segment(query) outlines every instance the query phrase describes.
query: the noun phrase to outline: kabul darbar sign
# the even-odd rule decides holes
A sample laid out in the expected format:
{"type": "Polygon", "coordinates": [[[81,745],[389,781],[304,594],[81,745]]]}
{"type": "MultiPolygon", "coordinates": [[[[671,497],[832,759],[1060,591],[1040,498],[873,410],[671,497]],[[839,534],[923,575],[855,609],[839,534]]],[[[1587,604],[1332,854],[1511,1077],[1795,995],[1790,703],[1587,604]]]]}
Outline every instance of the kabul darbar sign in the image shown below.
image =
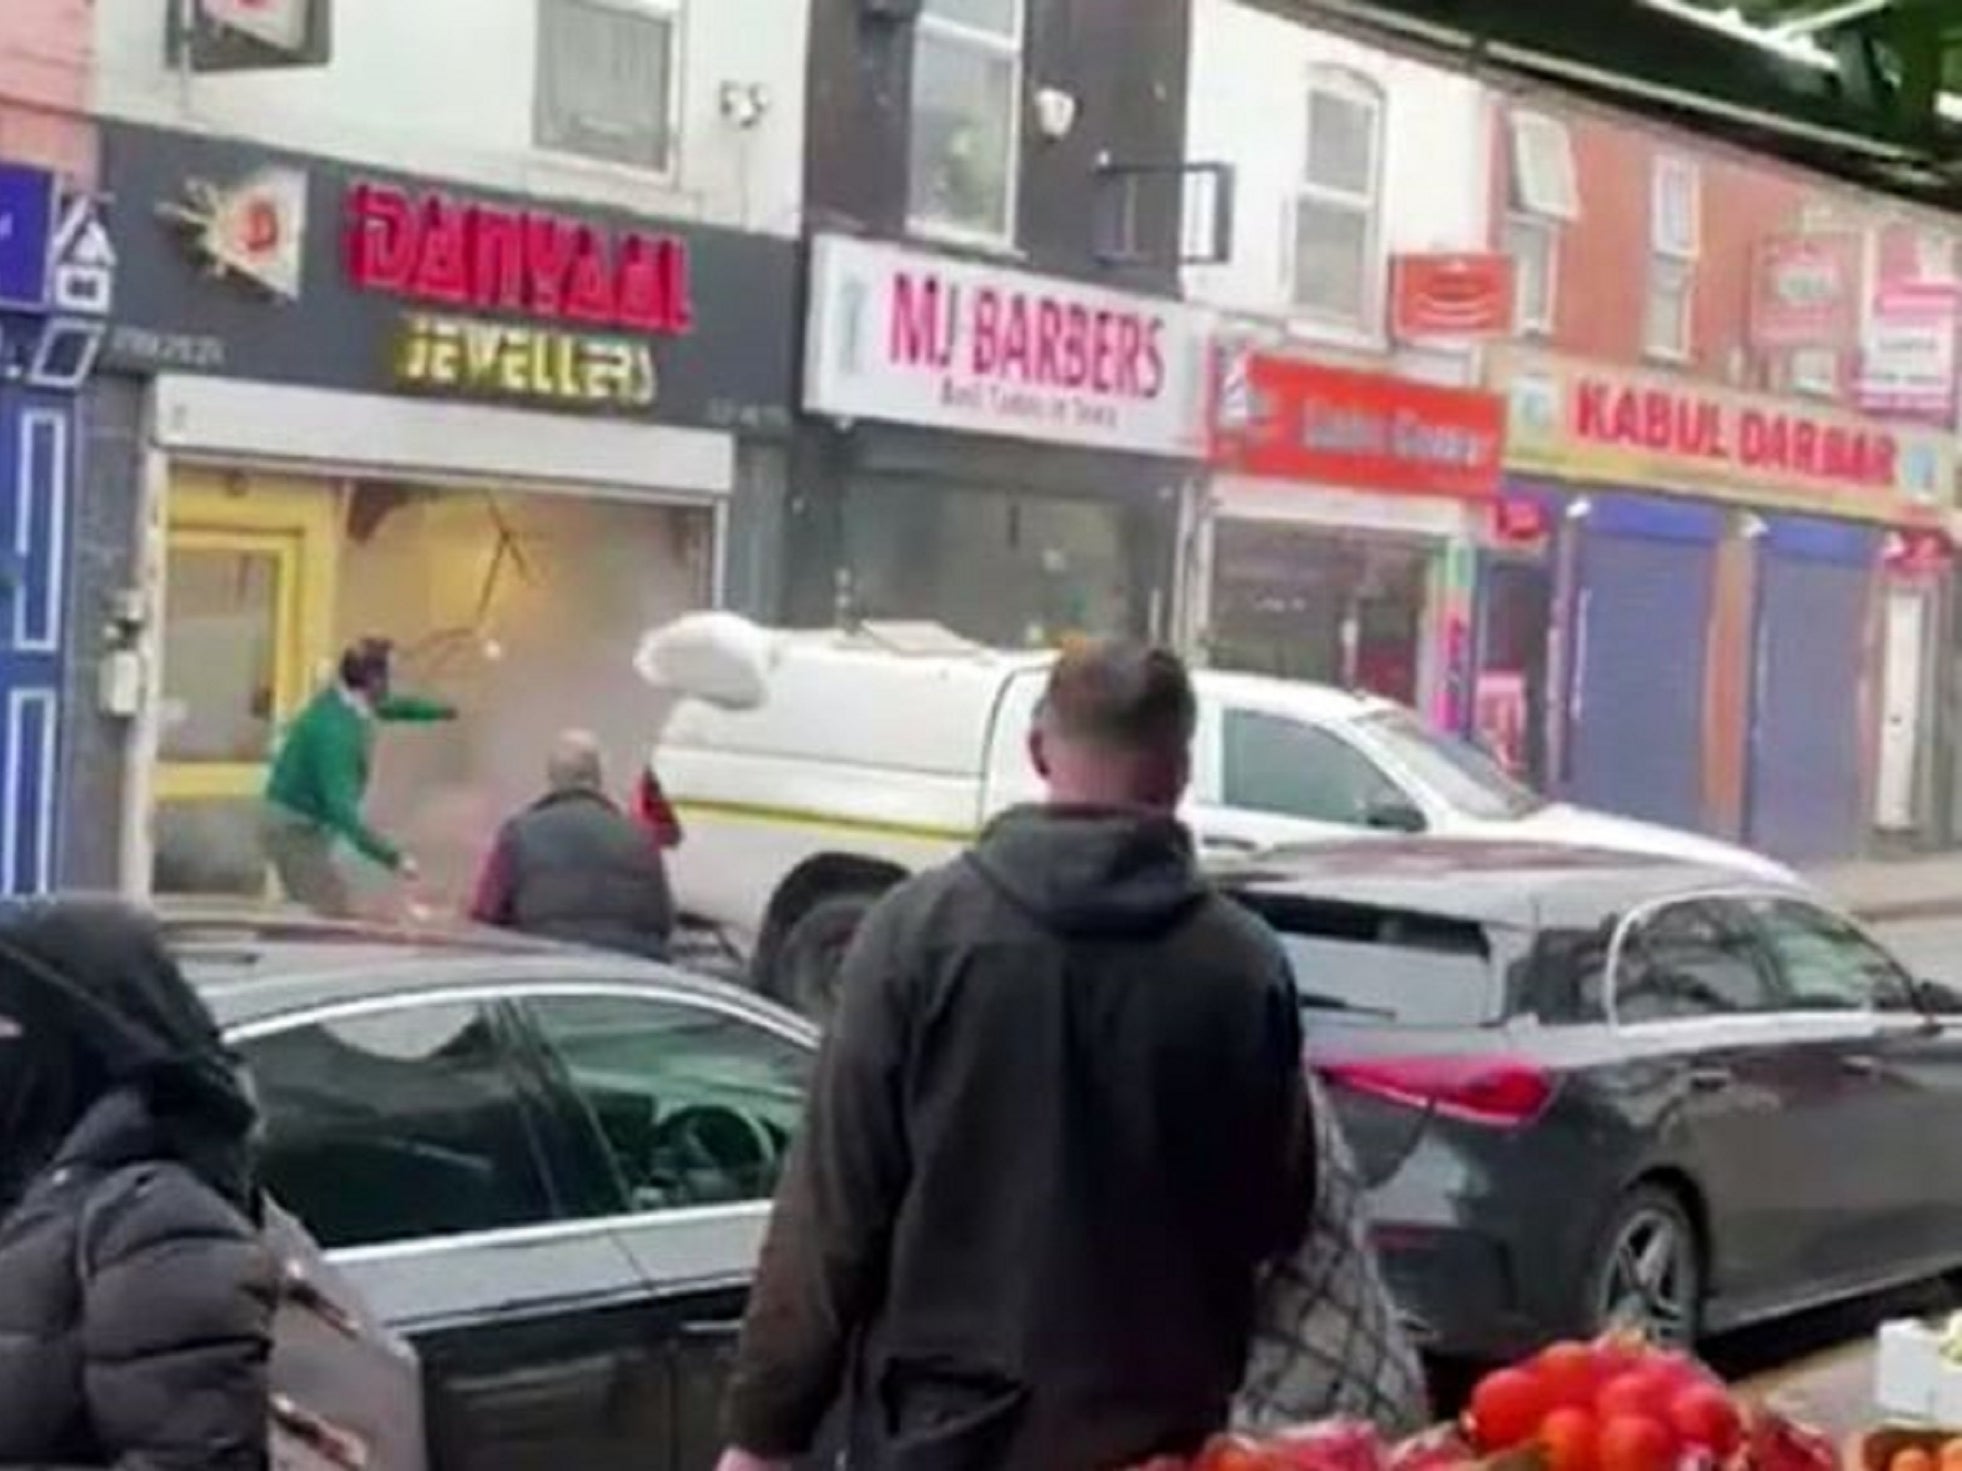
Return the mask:
{"type": "Polygon", "coordinates": [[[1922,521],[1944,514],[1954,498],[1952,447],[1944,435],[1793,400],[1739,393],[1660,374],[1623,372],[1534,353],[1494,353],[1492,382],[1510,395],[1507,462],[1510,470],[1627,486],[1675,490],[1757,505],[1786,507],[1883,522],[1922,521]]]}
{"type": "Polygon", "coordinates": [[[639,410],[653,405],[659,393],[655,342],[688,334],[694,326],[687,244],[676,235],[606,228],[547,210],[509,208],[462,200],[445,191],[362,182],[345,194],[345,266],[352,286],[417,304],[402,316],[392,352],[393,375],[399,387],[523,401],[554,409],[639,410]]]}

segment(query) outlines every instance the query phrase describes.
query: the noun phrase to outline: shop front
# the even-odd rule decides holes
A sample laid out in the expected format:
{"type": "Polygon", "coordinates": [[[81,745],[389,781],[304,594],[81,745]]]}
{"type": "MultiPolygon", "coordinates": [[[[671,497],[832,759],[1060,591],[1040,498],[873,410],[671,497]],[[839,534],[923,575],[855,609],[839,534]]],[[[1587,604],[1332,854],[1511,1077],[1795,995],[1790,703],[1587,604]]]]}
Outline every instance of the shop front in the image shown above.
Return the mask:
{"type": "MultiPolygon", "coordinates": [[[[1880,638],[1891,540],[1903,533],[1940,538],[1953,492],[1953,449],[1944,436],[1789,400],[1742,394],[1665,375],[1618,370],[1531,353],[1496,353],[1492,369],[1511,394],[1506,505],[1543,529],[1535,545],[1491,558],[1537,569],[1551,591],[1550,647],[1538,659],[1557,698],[1547,702],[1551,787],[1578,800],[1637,816],[1724,833],[1796,862],[1858,853],[1873,824],[1881,703],[1880,638]]],[[[1476,679],[1515,673],[1489,664],[1482,646],[1476,679]]],[[[1931,650],[1914,653],[1922,685],[1931,650]]]]}
{"type": "Polygon", "coordinates": [[[1468,718],[1458,674],[1469,629],[1467,560],[1474,527],[1496,497],[1502,466],[1505,403],[1495,395],[1342,368],[1263,351],[1228,348],[1221,355],[1206,526],[1204,648],[1214,666],[1366,690],[1430,712],[1444,729],[1461,729],[1468,718]]]}
{"type": "Polygon", "coordinates": [[[83,458],[77,429],[79,396],[96,365],[114,282],[114,255],[90,198],[72,194],[47,170],[0,159],[0,896],[44,893],[58,884],[60,857],[58,805],[71,699],[68,659],[76,631],[66,573],[83,458]]]}
{"type": "Polygon", "coordinates": [[[821,236],[811,247],[804,409],[796,475],[799,522],[791,531],[790,606],[797,621],[925,620],[991,645],[1048,646],[1074,633],[1164,634],[1169,630],[1182,501],[1204,448],[1205,316],[1183,305],[873,242],[821,236]]]}
{"type": "Polygon", "coordinates": [[[278,734],[352,639],[380,635],[397,646],[397,685],[457,706],[455,723],[385,733],[369,795],[371,819],[419,859],[425,898],[443,905],[461,898],[495,821],[535,794],[552,734],[571,724],[597,733],[622,786],[643,755],[653,718],[628,671],[635,640],[650,623],[719,599],[732,505],[755,467],[780,462],[789,421],[795,253],[790,243],[379,173],[155,130],[112,127],[105,138],[108,184],[131,249],[99,418],[132,426],[120,486],[148,529],[133,570],[150,622],[131,642],[152,680],[130,709],[119,877],[167,892],[258,893],[266,883],[258,843],[259,796],[278,734]]]}

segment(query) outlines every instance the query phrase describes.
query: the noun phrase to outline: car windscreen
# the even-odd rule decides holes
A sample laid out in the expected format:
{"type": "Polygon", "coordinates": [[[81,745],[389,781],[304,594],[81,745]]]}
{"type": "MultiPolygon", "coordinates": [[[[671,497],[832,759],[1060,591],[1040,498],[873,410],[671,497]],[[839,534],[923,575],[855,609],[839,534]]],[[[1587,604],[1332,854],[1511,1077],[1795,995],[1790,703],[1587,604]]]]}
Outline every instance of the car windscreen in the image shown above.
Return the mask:
{"type": "Polygon", "coordinates": [[[1371,1025],[1419,1028],[1477,1027],[1493,1021],[1495,995],[1489,939],[1478,924],[1409,911],[1306,901],[1255,904],[1277,933],[1290,964],[1308,1025],[1334,1017],[1371,1025]]]}
{"type": "Polygon", "coordinates": [[[1544,805],[1544,799],[1514,778],[1482,751],[1462,739],[1436,731],[1409,711],[1394,708],[1365,716],[1357,724],[1373,745],[1452,806],[1472,817],[1485,820],[1515,819],[1526,816],[1544,805]]]}

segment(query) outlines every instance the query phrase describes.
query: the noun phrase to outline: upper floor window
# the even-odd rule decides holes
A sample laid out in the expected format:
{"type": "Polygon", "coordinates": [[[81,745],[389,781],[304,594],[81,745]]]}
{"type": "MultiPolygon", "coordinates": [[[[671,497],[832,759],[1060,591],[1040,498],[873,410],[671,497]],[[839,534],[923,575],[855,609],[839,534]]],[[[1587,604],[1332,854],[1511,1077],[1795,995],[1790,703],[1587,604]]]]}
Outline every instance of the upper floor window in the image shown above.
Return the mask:
{"type": "Polygon", "coordinates": [[[1005,244],[1013,240],[1020,141],[1024,0],[925,0],[916,35],[912,89],[909,198],[914,228],[1005,244]]]}
{"type": "Polygon", "coordinates": [[[540,0],[534,137],[539,147],[665,174],[674,172],[675,156],[679,0],[540,0]]]}
{"type": "Polygon", "coordinates": [[[1651,231],[1644,346],[1649,355],[1672,361],[1686,361],[1693,353],[1693,314],[1695,266],[1700,247],[1700,172],[1694,163],[1665,155],[1656,157],[1652,170],[1651,231]]]}
{"type": "Polygon", "coordinates": [[[1578,186],[1571,138],[1564,122],[1532,112],[1515,111],[1508,118],[1511,143],[1507,217],[1502,247],[1513,260],[1515,275],[1515,331],[1546,335],[1554,330],[1561,226],[1578,217],[1578,186]]]}
{"type": "Polygon", "coordinates": [[[1304,164],[1293,216],[1292,295],[1295,305],[1314,315],[1359,328],[1370,327],[1376,287],[1384,120],[1384,95],[1372,82],[1347,72],[1321,70],[1311,79],[1307,101],[1304,164]]]}

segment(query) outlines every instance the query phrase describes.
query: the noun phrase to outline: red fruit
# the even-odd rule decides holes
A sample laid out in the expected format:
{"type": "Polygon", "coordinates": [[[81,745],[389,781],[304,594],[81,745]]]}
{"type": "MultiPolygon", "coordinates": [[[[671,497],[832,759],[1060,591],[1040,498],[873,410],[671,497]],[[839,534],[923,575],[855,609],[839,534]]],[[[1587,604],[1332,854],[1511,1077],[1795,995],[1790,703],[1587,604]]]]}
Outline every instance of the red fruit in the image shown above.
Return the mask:
{"type": "Polygon", "coordinates": [[[1478,1447],[1488,1453],[1510,1449],[1532,1439],[1550,1407],[1543,1385],[1535,1375],[1521,1369],[1502,1369],[1483,1378],[1472,1393],[1469,1409],[1473,1437],[1478,1447]]]}
{"type": "Polygon", "coordinates": [[[1674,1373],[1662,1366],[1645,1365],[1631,1371],[1627,1371],[1608,1381],[1597,1394],[1595,1407],[1604,1424],[1617,1416],[1631,1416],[1663,1421],[1676,1394],[1683,1387],[1674,1373]]]}
{"type": "Polygon", "coordinates": [[[1674,1471],[1678,1450],[1675,1438],[1661,1420],[1645,1415],[1621,1414],[1605,1420],[1601,1429],[1598,1450],[1598,1471],[1674,1471]]]}
{"type": "Polygon", "coordinates": [[[1584,1344],[1567,1342],[1555,1344],[1542,1351],[1533,1362],[1532,1371],[1544,1386],[1548,1404],[1554,1408],[1591,1408],[1604,1376],[1601,1359],[1596,1350],[1584,1344]]]}
{"type": "Polygon", "coordinates": [[[1568,1407],[1556,1409],[1547,1415],[1539,1430],[1538,1443],[1543,1451],[1547,1471],[1597,1471],[1600,1429],[1596,1416],[1588,1409],[1568,1407]]]}
{"type": "Polygon", "coordinates": [[[1742,1416],[1732,1399],[1719,1388],[1707,1383],[1698,1383],[1678,1392],[1670,1404],[1669,1423],[1679,1437],[1687,1444],[1709,1450],[1720,1458],[1728,1458],[1742,1443],[1744,1431],[1742,1416]]]}

